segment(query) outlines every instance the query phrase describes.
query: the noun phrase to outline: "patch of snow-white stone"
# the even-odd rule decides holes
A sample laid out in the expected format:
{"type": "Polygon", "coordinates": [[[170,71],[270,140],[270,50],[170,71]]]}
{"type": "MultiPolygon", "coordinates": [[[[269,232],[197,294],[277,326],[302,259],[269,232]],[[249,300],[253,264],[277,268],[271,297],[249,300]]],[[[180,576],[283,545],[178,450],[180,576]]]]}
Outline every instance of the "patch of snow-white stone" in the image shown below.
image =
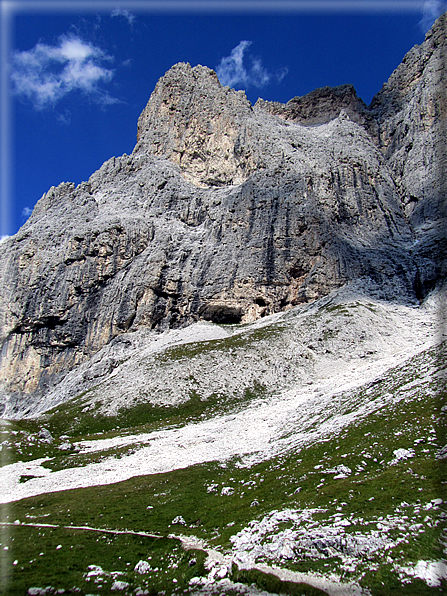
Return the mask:
{"type": "Polygon", "coordinates": [[[441,580],[447,580],[447,565],[445,561],[428,561],[420,560],[413,566],[407,566],[403,567],[395,566],[396,572],[397,570],[403,583],[406,583],[406,576],[409,578],[413,577],[421,579],[427,583],[431,587],[441,587],[441,580]]]}
{"type": "Polygon", "coordinates": [[[111,591],[122,591],[129,587],[129,584],[130,583],[118,580],[112,584],[111,588],[111,591]]]}
{"type": "MultiPolygon", "coordinates": [[[[330,516],[329,520],[319,521],[315,520],[315,514],[324,513],[323,509],[310,509],[273,511],[259,520],[253,520],[244,528],[230,538],[233,559],[244,567],[258,566],[260,561],[279,562],[286,559],[324,559],[328,557],[337,557],[341,558],[340,571],[355,572],[359,564],[376,556],[386,557],[386,553],[398,545],[413,539],[416,533],[425,531],[422,524],[415,524],[408,513],[411,507],[418,511],[421,506],[402,503],[394,513],[365,522],[362,518],[353,514],[347,516],[341,513],[330,516]],[[353,525],[360,529],[354,533],[343,530],[353,525]]],[[[421,561],[414,567],[395,567],[401,577],[410,576],[421,578],[430,585],[439,585],[440,579],[444,579],[447,568],[445,562],[426,562],[421,561]]],[[[433,501],[426,504],[425,509],[439,509],[442,499],[436,499],[436,505],[433,501]]]]}
{"type": "Polygon", "coordinates": [[[413,448],[408,449],[400,448],[401,449],[394,450],[394,457],[392,461],[391,460],[390,465],[394,465],[398,463],[407,459],[412,458],[415,456],[415,452],[413,448]]]}

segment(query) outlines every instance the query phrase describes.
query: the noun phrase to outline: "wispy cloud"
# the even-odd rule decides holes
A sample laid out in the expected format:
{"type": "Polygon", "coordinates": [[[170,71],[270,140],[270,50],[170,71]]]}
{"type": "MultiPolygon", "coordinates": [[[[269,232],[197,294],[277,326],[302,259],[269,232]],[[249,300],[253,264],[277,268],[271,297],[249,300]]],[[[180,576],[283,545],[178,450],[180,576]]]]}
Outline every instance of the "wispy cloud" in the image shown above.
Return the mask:
{"type": "Polygon", "coordinates": [[[56,116],[58,121],[63,124],[68,125],[71,123],[71,111],[66,109],[63,113],[60,113],[56,116]]]}
{"type": "Polygon", "coordinates": [[[112,58],[101,49],[75,35],[64,35],[59,38],[57,45],[47,45],[40,42],[29,51],[15,51],[11,58],[11,76],[14,93],[30,100],[36,109],[41,109],[55,104],[62,98],[72,91],[80,91],[91,100],[104,105],[115,103],[119,100],[112,97],[99,84],[108,82],[114,77],[114,70],[104,67],[102,63],[112,61],[112,58]]]}
{"type": "Polygon", "coordinates": [[[284,68],[276,72],[270,72],[263,66],[260,58],[250,58],[251,65],[248,69],[244,64],[244,55],[246,51],[252,43],[251,41],[243,40],[232,50],[229,56],[222,58],[216,70],[217,75],[222,85],[227,85],[231,87],[242,87],[246,88],[252,86],[260,88],[272,82],[279,82],[286,76],[288,69],[284,68]]]}
{"type": "Polygon", "coordinates": [[[132,26],[136,18],[136,16],[127,10],[120,8],[119,8],[112,10],[111,17],[121,17],[126,18],[130,26],[132,26]]]}
{"type": "Polygon", "coordinates": [[[24,207],[22,210],[21,214],[23,218],[28,218],[32,213],[33,211],[34,210],[28,207],[24,207]]]}
{"type": "Polygon", "coordinates": [[[447,2],[444,0],[425,0],[422,7],[422,17],[419,24],[425,34],[431,27],[437,18],[447,10],[447,2]]]}

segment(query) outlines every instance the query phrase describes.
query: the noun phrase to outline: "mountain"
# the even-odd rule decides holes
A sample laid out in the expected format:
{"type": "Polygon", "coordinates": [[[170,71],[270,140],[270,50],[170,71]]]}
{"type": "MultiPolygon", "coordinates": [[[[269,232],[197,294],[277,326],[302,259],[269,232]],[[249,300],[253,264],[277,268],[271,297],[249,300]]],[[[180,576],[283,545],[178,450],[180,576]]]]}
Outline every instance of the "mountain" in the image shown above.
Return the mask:
{"type": "MultiPolygon", "coordinates": [[[[446,459],[444,422],[446,198],[446,15],[441,16],[421,44],[412,49],[367,107],[351,85],[323,88],[283,104],[259,100],[253,107],[243,92],[223,87],[212,69],[177,63],[160,79],[138,121],[137,143],[132,154],[112,158],[79,187],[66,182],[44,194],[20,232],[0,244],[1,392],[5,433],[1,502],[13,504],[14,516],[35,520],[42,514],[55,522],[54,540],[62,541],[62,523],[80,529],[100,523],[105,532],[137,535],[143,540],[165,540],[156,574],[147,557],[139,561],[127,542],[133,570],[95,571],[94,550],[76,534],[91,559],[82,559],[84,579],[101,577],[110,590],[167,591],[164,574],[167,558],[183,571],[170,579],[191,593],[274,592],[317,594],[385,594],[380,585],[408,594],[439,593],[447,568],[442,558],[446,459]],[[171,541],[180,541],[185,549],[194,548],[197,568],[175,550],[171,541]],[[126,586],[113,588],[114,573],[124,574],[126,586]],[[152,583],[136,582],[152,568],[152,583]]],[[[35,589],[22,578],[10,573],[18,594],[35,589]]],[[[16,540],[28,552],[31,534],[16,540]]]]}
{"type": "Polygon", "coordinates": [[[413,49],[367,108],[349,85],[334,89],[325,88],[282,105],[259,101],[252,107],[242,92],[221,86],[213,70],[178,63],[159,81],[138,122],[138,141],[132,155],[111,159],[78,188],[67,182],[49,190],[37,204],[30,219],[15,236],[2,245],[1,336],[3,344],[2,373],[3,392],[19,398],[22,393],[41,396],[69,370],[92,355],[118,335],[144,327],[160,330],[184,326],[201,319],[225,323],[247,322],[313,300],[354,279],[365,277],[376,281],[385,297],[400,294],[408,300],[422,299],[441,276],[445,202],[445,94],[443,88],[445,29],[442,18],[421,47],[413,49]]]}

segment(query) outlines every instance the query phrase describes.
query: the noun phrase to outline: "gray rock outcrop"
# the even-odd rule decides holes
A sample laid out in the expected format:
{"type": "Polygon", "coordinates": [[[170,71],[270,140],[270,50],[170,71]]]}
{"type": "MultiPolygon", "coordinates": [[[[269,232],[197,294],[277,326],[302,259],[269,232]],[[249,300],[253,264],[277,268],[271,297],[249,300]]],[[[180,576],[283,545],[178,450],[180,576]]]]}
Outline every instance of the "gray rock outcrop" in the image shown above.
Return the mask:
{"type": "Polygon", "coordinates": [[[317,125],[326,123],[337,117],[342,109],[347,113],[350,119],[357,123],[369,128],[373,131],[373,139],[377,134],[377,125],[366,105],[357,95],[353,85],[347,84],[336,87],[325,87],[317,89],[304,96],[292,98],[285,105],[278,102],[270,102],[260,99],[256,104],[271,113],[287,120],[306,125],[317,125]]]}
{"type": "Polygon", "coordinates": [[[32,215],[16,235],[3,242],[0,248],[0,337],[3,347],[0,373],[3,395],[33,394],[37,399],[74,367],[83,362],[118,335],[144,327],[157,330],[184,326],[201,319],[222,323],[245,322],[316,299],[358,277],[370,278],[382,288],[382,297],[409,301],[423,297],[443,274],[440,252],[445,191],[445,88],[443,84],[446,17],[440,17],[422,46],[410,52],[368,109],[350,86],[320,90],[284,105],[260,101],[252,107],[243,93],[221,86],[213,70],[179,63],[161,78],[139,120],[137,144],[132,154],[110,159],[85,182],[76,187],[67,182],[49,190],[37,203],[32,215]]]}

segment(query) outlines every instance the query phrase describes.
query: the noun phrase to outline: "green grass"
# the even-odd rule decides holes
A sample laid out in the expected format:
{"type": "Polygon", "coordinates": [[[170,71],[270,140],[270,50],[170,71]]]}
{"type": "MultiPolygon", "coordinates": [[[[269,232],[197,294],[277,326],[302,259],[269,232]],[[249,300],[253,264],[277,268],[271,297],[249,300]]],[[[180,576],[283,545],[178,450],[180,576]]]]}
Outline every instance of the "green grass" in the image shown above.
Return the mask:
{"type": "Polygon", "coordinates": [[[166,538],[153,538],[128,534],[115,534],[63,528],[38,528],[27,526],[20,526],[14,528],[14,534],[9,543],[8,551],[0,550],[0,557],[8,556],[8,575],[2,578],[2,587],[0,593],[10,596],[24,596],[31,587],[43,587],[51,586],[57,590],[64,590],[69,593],[76,593],[72,588],[77,588],[80,594],[97,593],[99,584],[101,584],[100,594],[114,594],[111,588],[115,580],[124,581],[130,585],[123,593],[128,594],[138,588],[147,589],[150,594],[157,594],[166,589],[168,593],[177,593],[186,589],[191,578],[205,574],[203,564],[205,556],[202,551],[184,551],[178,540],[166,538]],[[153,571],[148,574],[139,574],[133,570],[140,560],[148,561],[153,571]],[[90,565],[100,566],[105,573],[95,577],[88,575],[90,565]],[[98,582],[97,577],[103,577],[102,581],[98,582]],[[16,565],[11,565],[11,561],[16,561],[16,565]]]}
{"type": "MultiPolygon", "coordinates": [[[[241,398],[230,398],[219,394],[214,394],[204,401],[195,391],[191,391],[186,400],[182,403],[172,406],[159,406],[148,403],[141,403],[131,408],[121,408],[116,416],[105,416],[94,411],[82,412],[82,406],[73,406],[72,403],[59,406],[56,410],[48,412],[42,419],[42,423],[46,425],[52,434],[56,436],[67,434],[72,438],[78,440],[99,433],[109,437],[121,434],[123,430],[130,434],[148,432],[162,428],[183,426],[188,422],[211,417],[219,413],[224,413],[235,408],[241,408],[253,399],[262,396],[265,392],[265,388],[256,382],[252,388],[246,388],[241,398]]],[[[98,403],[96,410],[101,407],[98,403]]]]}
{"type": "Polygon", "coordinates": [[[295,583],[290,581],[282,580],[270,573],[266,573],[256,569],[240,569],[234,564],[231,575],[233,581],[251,585],[255,584],[258,589],[277,594],[285,594],[293,596],[327,596],[327,592],[321,590],[304,583],[295,583]]]}
{"type": "Polygon", "coordinates": [[[250,329],[251,324],[241,325],[237,325],[238,329],[244,329],[244,333],[239,333],[220,339],[211,340],[206,342],[191,343],[170,347],[156,357],[160,363],[170,363],[173,361],[189,360],[197,356],[213,356],[214,354],[227,353],[231,350],[257,348],[261,342],[266,342],[266,349],[274,339],[280,339],[286,328],[286,323],[277,322],[274,326],[270,325],[260,328],[250,329]]]}

